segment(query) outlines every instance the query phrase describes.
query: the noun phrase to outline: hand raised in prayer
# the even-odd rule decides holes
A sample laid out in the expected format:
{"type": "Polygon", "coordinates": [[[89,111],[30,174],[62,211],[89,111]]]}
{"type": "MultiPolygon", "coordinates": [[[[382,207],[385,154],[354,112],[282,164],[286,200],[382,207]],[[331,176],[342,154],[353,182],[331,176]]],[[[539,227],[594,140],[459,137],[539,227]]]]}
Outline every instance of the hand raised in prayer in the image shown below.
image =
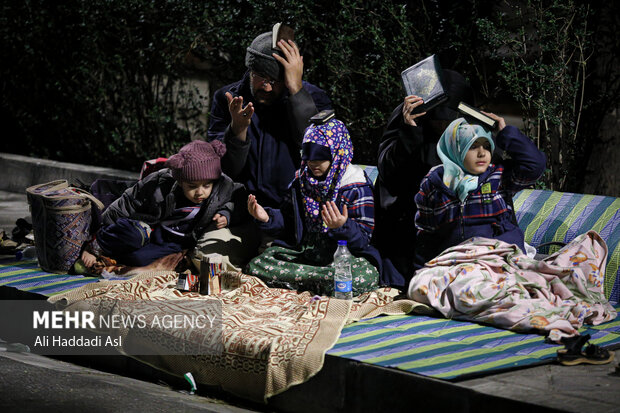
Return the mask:
{"type": "Polygon", "coordinates": [[[343,204],[342,214],[339,210],[336,204],[332,201],[328,201],[322,208],[321,213],[323,220],[327,227],[331,229],[335,229],[340,227],[344,225],[348,218],[347,206],[343,204]]]}
{"type": "Polygon", "coordinates": [[[415,119],[426,114],[426,112],[418,113],[412,113],[415,109],[424,103],[422,98],[414,95],[409,96],[405,97],[403,107],[402,109],[403,119],[405,123],[411,126],[417,126],[415,119]]]}
{"type": "Polygon", "coordinates": [[[252,101],[243,108],[243,97],[241,96],[233,97],[230,92],[226,92],[225,94],[228,101],[229,110],[231,117],[231,129],[234,135],[244,142],[247,135],[247,128],[249,127],[254,110],[252,101]]]}
{"type": "Polygon", "coordinates": [[[252,217],[253,217],[257,220],[265,223],[269,221],[269,216],[265,210],[257,201],[255,195],[249,195],[247,203],[248,207],[248,211],[252,217]]]}

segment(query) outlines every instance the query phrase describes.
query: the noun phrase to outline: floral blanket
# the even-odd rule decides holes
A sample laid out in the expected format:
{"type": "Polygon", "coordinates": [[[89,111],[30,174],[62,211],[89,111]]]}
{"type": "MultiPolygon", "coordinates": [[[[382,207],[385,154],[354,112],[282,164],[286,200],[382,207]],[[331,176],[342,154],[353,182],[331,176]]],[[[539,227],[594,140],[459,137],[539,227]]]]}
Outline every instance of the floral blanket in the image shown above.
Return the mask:
{"type": "Polygon", "coordinates": [[[549,338],[554,341],[577,334],[577,329],[585,323],[595,325],[614,319],[617,313],[604,297],[603,286],[607,249],[604,242],[596,232],[591,231],[578,237],[556,253],[541,261],[528,258],[517,246],[491,239],[475,238],[446,250],[414,275],[407,290],[409,298],[433,307],[447,318],[480,322],[515,331],[541,330],[549,334],[549,338]]]}

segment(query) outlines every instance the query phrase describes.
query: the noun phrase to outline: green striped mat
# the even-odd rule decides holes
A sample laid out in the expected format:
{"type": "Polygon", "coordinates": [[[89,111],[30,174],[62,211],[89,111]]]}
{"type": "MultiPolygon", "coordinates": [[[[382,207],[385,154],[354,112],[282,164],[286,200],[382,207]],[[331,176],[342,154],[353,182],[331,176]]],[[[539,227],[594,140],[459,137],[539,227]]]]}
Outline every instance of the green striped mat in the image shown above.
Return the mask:
{"type": "Polygon", "coordinates": [[[0,286],[13,287],[22,291],[26,291],[43,295],[49,297],[81,286],[87,284],[100,281],[97,277],[85,277],[81,275],[72,275],[51,273],[44,271],[38,266],[38,261],[33,261],[4,261],[0,262],[0,286]]]}
{"type": "MultiPolygon", "coordinates": [[[[493,373],[500,371],[552,362],[556,359],[556,352],[561,346],[545,343],[544,337],[536,334],[521,334],[469,322],[413,315],[383,316],[352,324],[344,328],[338,341],[328,354],[381,366],[394,368],[433,377],[452,380],[493,373]]],[[[599,326],[583,328],[580,332],[591,334],[591,342],[606,347],[620,346],[620,315],[616,320],[599,326]]]]}

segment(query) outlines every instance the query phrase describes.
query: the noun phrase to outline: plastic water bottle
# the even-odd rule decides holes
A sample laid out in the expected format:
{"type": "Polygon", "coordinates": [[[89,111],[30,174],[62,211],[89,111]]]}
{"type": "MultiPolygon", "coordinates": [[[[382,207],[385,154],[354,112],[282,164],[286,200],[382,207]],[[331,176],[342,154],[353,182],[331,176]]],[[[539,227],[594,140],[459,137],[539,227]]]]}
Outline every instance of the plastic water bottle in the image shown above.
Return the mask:
{"type": "Polygon", "coordinates": [[[334,271],[334,298],[350,300],[353,298],[352,289],[352,278],[351,265],[353,258],[347,247],[347,240],[339,240],[337,249],[334,255],[333,267],[334,271]]]}
{"type": "Polygon", "coordinates": [[[35,246],[29,246],[23,249],[24,250],[17,251],[16,255],[16,259],[19,260],[33,260],[37,259],[37,255],[36,248],[35,246]]]}
{"type": "Polygon", "coordinates": [[[37,259],[37,254],[36,247],[34,246],[27,246],[23,251],[23,258],[27,260],[32,260],[37,259]]]}

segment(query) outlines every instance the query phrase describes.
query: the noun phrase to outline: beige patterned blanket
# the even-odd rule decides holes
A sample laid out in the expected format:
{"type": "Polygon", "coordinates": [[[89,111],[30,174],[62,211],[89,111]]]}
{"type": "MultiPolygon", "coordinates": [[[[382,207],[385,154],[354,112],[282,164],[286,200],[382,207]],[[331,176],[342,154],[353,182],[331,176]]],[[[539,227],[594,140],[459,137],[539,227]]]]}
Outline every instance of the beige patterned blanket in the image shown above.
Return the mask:
{"type": "Polygon", "coordinates": [[[206,303],[216,300],[221,304],[221,335],[212,337],[198,329],[185,332],[187,340],[201,334],[198,341],[221,340],[214,347],[221,345],[221,354],[170,355],[169,344],[155,331],[145,335],[143,330],[118,328],[115,333],[123,336],[121,351],[157,368],[179,375],[191,372],[198,383],[219,386],[225,390],[242,397],[262,401],[310,378],[322,368],[325,354],[336,342],[345,323],[380,314],[402,314],[410,311],[417,305],[410,301],[393,301],[396,290],[384,289],[365,295],[351,307],[351,302],[324,297],[313,297],[308,293],[298,293],[294,291],[268,288],[257,278],[239,273],[224,272],[223,282],[224,292],[216,296],[204,296],[197,293],[181,292],[175,288],[178,275],[173,272],[160,271],[140,274],[127,281],[106,281],[84,287],[49,299],[53,302],[66,304],[68,309],[90,310],[97,314],[127,312],[154,311],[141,309],[139,305],[150,302],[162,302],[166,304],[158,313],[181,311],[187,314],[200,314],[207,307],[206,303]],[[149,355],[135,356],[144,348],[149,355]],[[132,301],[138,305],[127,306],[132,301]]]}

